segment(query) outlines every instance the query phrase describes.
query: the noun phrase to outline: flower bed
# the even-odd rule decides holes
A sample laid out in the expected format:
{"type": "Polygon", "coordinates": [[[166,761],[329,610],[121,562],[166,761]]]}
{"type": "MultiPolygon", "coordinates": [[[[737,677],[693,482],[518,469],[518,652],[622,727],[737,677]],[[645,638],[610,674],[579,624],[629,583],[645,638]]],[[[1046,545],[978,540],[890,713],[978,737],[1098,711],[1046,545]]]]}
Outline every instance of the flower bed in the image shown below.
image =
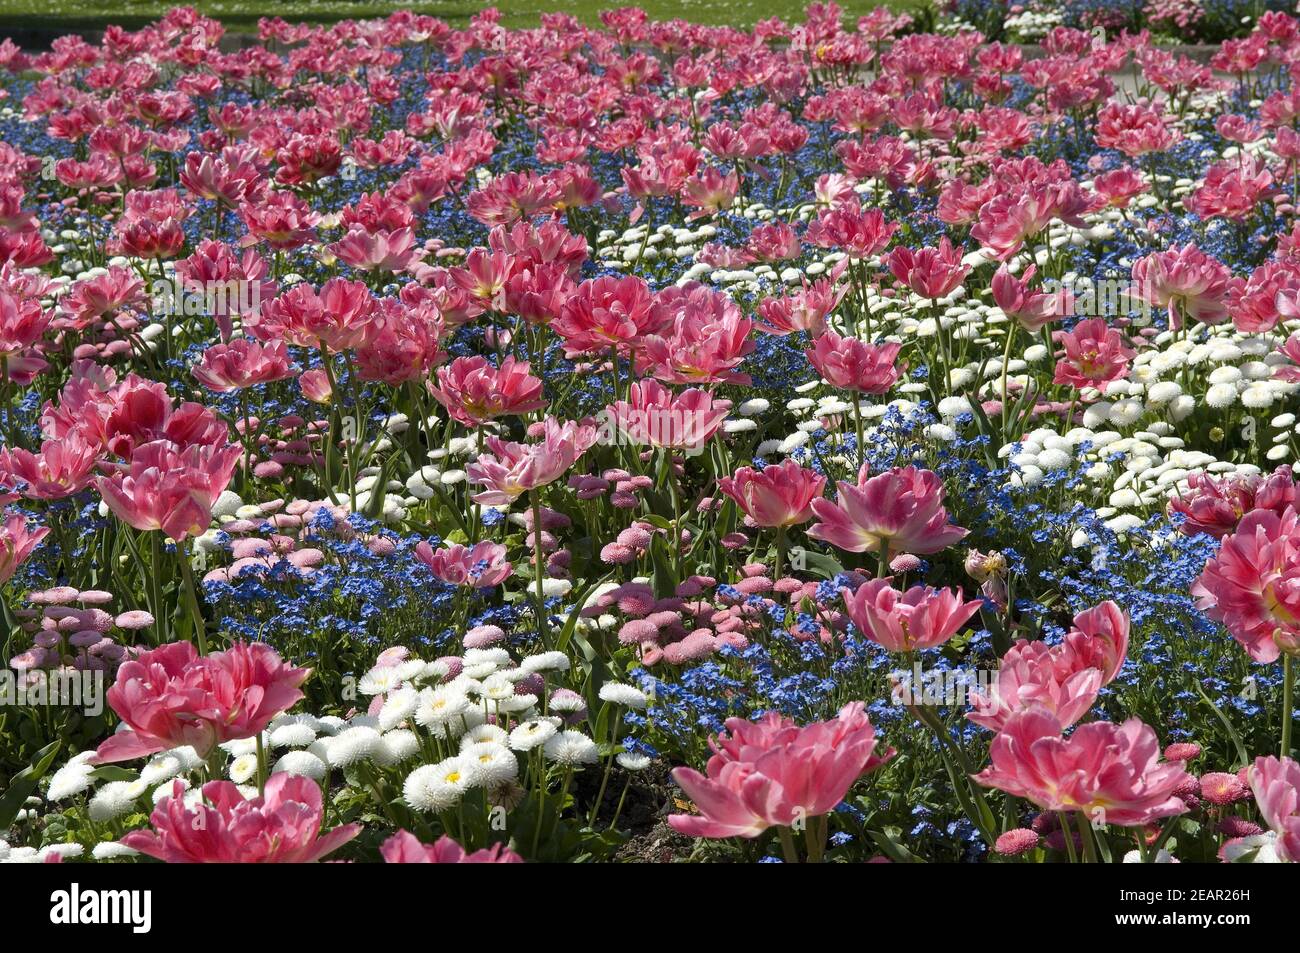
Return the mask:
{"type": "Polygon", "coordinates": [[[910,19],[880,10],[847,26],[833,5],[814,5],[797,27],[769,19],[750,32],[651,21],[634,9],[607,13],[599,30],[558,14],[515,32],[484,12],[463,31],[412,13],[322,28],[262,20],[259,46],[220,52],[221,25],[182,8],[135,34],[109,28],[98,47],[70,37],[33,56],[0,42],[0,566],[6,627],[0,713],[0,861],[469,862],[624,860],[1252,861],[1300,859],[1292,659],[1300,650],[1296,395],[1300,379],[1300,95],[1290,81],[1300,21],[1271,12],[1204,66],[1133,37],[1054,29],[1040,59],[976,35],[909,33],[910,19]]]}

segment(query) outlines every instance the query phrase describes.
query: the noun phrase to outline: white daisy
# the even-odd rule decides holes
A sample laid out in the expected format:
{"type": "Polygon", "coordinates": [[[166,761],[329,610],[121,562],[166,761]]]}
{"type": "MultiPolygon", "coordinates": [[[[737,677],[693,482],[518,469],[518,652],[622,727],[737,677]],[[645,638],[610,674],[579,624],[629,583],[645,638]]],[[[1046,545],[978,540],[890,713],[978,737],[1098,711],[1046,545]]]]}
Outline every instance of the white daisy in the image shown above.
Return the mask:
{"type": "Polygon", "coordinates": [[[470,772],[472,786],[493,787],[518,777],[518,762],[515,755],[505,745],[495,742],[482,742],[463,748],[461,755],[462,761],[466,764],[470,772]]]}
{"type": "Polygon", "coordinates": [[[549,760],[564,765],[580,765],[597,763],[599,756],[599,751],[595,742],[577,730],[566,730],[551,737],[544,745],[544,753],[549,760]]]}
{"type": "Polygon", "coordinates": [[[544,743],[554,735],[558,729],[559,719],[545,718],[521,723],[509,733],[509,746],[518,751],[528,751],[544,743]]]}
{"type": "Polygon", "coordinates": [[[272,769],[272,773],[283,773],[305,777],[318,781],[324,777],[327,770],[327,764],[316,755],[306,750],[291,750],[277,760],[272,769]]]}
{"type": "Polygon", "coordinates": [[[418,811],[429,812],[440,812],[456,805],[469,785],[469,770],[459,757],[451,757],[435,765],[421,766],[408,775],[403,787],[403,798],[409,806],[418,811]]]}
{"type": "Polygon", "coordinates": [[[648,703],[648,699],[644,692],[633,686],[621,683],[610,682],[601,686],[598,693],[599,698],[610,703],[637,710],[645,708],[648,703]]]}

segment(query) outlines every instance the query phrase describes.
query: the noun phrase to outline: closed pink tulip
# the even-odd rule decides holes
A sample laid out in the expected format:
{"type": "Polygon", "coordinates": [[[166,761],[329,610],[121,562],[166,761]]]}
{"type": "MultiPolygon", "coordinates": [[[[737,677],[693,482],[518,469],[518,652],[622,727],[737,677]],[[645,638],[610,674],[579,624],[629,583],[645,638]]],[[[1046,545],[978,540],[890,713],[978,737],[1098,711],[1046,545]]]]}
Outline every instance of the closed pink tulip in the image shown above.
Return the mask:
{"type": "Polygon", "coordinates": [[[827,329],[805,354],[818,372],[831,386],[857,393],[884,394],[898,381],[901,372],[895,363],[902,344],[890,343],[879,346],[850,337],[843,337],[827,329]]]}
{"type": "Polygon", "coordinates": [[[168,863],[313,863],[355,838],[361,831],[361,824],[346,824],[321,835],[323,816],[321,790],[316,781],[279,772],[267,779],[264,796],[245,799],[235,784],[225,781],[212,781],[202,787],[203,800],[187,808],[182,783],[175,781],[172,795],[161,800],[151,814],[152,831],[133,831],[120,840],[124,846],[168,863]]]}
{"type": "Polygon", "coordinates": [[[1119,725],[1108,722],[1091,722],[1077,727],[1068,738],[1063,738],[1061,721],[1049,710],[1036,706],[1011,716],[990,747],[990,767],[974,777],[979,783],[1025,799],[1048,811],[1083,812],[1089,819],[1118,826],[1141,826],[1161,818],[1183,813],[1188,809],[1176,793],[1190,778],[1179,763],[1160,762],[1160,746],[1154,731],[1135,717],[1119,725]]]}
{"type": "Polygon", "coordinates": [[[1277,836],[1275,848],[1279,856],[1288,861],[1300,863],[1300,764],[1288,757],[1280,758],[1268,756],[1257,758],[1247,772],[1247,778],[1251,786],[1262,818],[1277,836]]]}
{"type": "Polygon", "coordinates": [[[760,472],[743,466],[731,477],[725,477],[719,481],[719,489],[734,500],[753,524],[762,527],[788,527],[806,522],[812,515],[811,502],[820,497],[827,479],[823,476],[788,459],[779,464],[767,467],[760,472]]]}
{"type": "Polygon", "coordinates": [[[1011,274],[1007,265],[1002,264],[992,279],[991,288],[995,303],[1010,318],[1029,331],[1036,331],[1066,313],[1073,306],[1063,294],[1032,291],[1029,284],[1036,271],[1036,266],[1030,265],[1019,278],[1011,274]]]}
{"type": "Polygon", "coordinates": [[[203,757],[219,743],[257,736],[277,716],[304,696],[299,688],[312,670],[287,666],[274,649],[263,643],[235,643],[230,649],[200,657],[191,642],[178,642],[162,645],[122,664],[107,695],[108,704],[131,730],[119,731],[100,744],[94,759],[99,764],[135,759],[168,749],[190,745],[203,757]]]}
{"type": "Polygon", "coordinates": [[[1076,615],[1073,620],[1073,626],[1062,644],[1063,649],[1077,660],[1070,666],[1087,665],[1101,670],[1103,686],[1113,681],[1126,661],[1130,627],[1128,616],[1113,601],[1107,600],[1076,615]]]}
{"type": "Polygon", "coordinates": [[[938,552],[965,537],[969,530],[950,524],[943,503],[944,491],[941,479],[933,472],[912,467],[898,468],[871,477],[865,464],[860,471],[856,486],[840,480],[836,501],[821,499],[812,501],[813,511],[820,521],[808,530],[810,536],[849,552],[877,551],[884,547],[886,554],[903,552],[920,555],[938,552]]]}
{"type": "Polygon", "coordinates": [[[890,586],[890,577],[868,581],[851,593],[845,590],[846,609],[851,620],[863,635],[890,651],[909,652],[937,647],[947,641],[978,611],[982,604],[980,600],[963,601],[961,593],[955,590],[915,586],[902,593],[890,586]]]}
{"type": "Polygon", "coordinates": [[[700,810],[700,816],[672,814],[667,821],[674,830],[689,836],[710,838],[755,837],[771,826],[785,826],[834,811],[857,779],[888,761],[894,754],[892,747],[877,756],[875,733],[861,702],[850,702],[832,719],[803,727],[772,712],[756,724],[739,718],[728,719],[725,732],[711,742],[714,752],[703,774],[686,767],[675,768],[672,776],[700,810]]]}

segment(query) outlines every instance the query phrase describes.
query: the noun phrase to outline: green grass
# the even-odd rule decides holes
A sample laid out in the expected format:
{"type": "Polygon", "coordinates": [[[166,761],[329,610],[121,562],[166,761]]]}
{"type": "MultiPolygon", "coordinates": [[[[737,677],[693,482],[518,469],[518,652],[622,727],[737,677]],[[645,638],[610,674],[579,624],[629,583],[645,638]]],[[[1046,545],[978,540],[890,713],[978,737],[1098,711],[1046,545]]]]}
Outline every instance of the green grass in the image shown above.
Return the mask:
{"type": "MultiPolygon", "coordinates": [[[[290,22],[302,20],[320,22],[381,16],[400,8],[436,16],[462,27],[475,12],[493,4],[462,0],[419,0],[407,3],[379,2],[368,0],[192,0],[203,14],[222,20],[230,29],[249,29],[260,16],[277,15],[290,22]]],[[[95,29],[111,23],[134,29],[158,18],[178,3],[155,0],[0,0],[0,38],[13,29],[95,29]]],[[[655,20],[679,18],[702,24],[750,27],[759,20],[774,16],[796,21],[802,20],[803,0],[643,0],[638,4],[655,20]]],[[[512,28],[535,27],[541,13],[567,12],[595,25],[601,10],[634,4],[629,0],[497,0],[504,25],[512,28]]],[[[912,10],[926,6],[929,0],[838,0],[849,22],[881,5],[912,10]]]]}

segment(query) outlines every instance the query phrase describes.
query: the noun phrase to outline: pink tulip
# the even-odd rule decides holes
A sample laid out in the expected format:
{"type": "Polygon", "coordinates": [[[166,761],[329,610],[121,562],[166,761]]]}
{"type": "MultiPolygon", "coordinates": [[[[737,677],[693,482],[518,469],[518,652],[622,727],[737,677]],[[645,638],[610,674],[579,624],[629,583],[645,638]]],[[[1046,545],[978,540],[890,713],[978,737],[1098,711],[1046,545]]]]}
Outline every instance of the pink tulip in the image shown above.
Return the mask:
{"type": "Polygon", "coordinates": [[[752,323],[727,295],[695,283],[681,287],[673,286],[660,292],[656,299],[671,322],[662,334],[649,335],[643,341],[636,366],[667,383],[684,384],[751,383],[750,376],[734,370],[755,347],[749,339],[752,323]]]}
{"type": "Polygon", "coordinates": [[[1220,323],[1228,317],[1226,299],[1232,272],[1222,263],[1201,251],[1193,243],[1184,246],[1172,245],[1166,250],[1152,253],[1136,261],[1132,267],[1132,279],[1135,296],[1153,306],[1168,309],[1171,329],[1181,328],[1187,317],[1210,325],[1220,323]]]}
{"type": "Polygon", "coordinates": [[[731,477],[722,478],[718,484],[720,490],[735,501],[754,525],[764,527],[788,527],[806,522],[812,515],[811,502],[820,497],[826,481],[824,476],[802,466],[788,458],[780,464],[766,467],[761,472],[743,466],[731,477]]]}
{"type": "Polygon", "coordinates": [[[1280,857],[1290,862],[1300,863],[1300,764],[1288,757],[1280,758],[1267,756],[1257,758],[1247,772],[1247,777],[1255,797],[1262,819],[1277,836],[1275,848],[1280,857]]]}
{"type": "Polygon", "coordinates": [[[518,854],[498,842],[491,847],[468,853],[451,837],[444,835],[431,845],[422,843],[416,836],[405,830],[398,830],[380,846],[380,853],[386,863],[394,864],[429,863],[435,864],[456,863],[522,863],[523,859],[518,854]]]}
{"type": "Polygon", "coordinates": [[[622,434],[635,444],[676,450],[699,451],[719,430],[731,406],[729,401],[714,399],[708,392],[693,388],[675,394],[653,379],[636,382],[631,386],[628,400],[611,404],[607,412],[622,434]]]}
{"type": "Polygon", "coordinates": [[[118,518],[138,530],[162,530],[169,538],[178,542],[206,531],[212,520],[211,509],[222,492],[228,487],[242,452],[238,445],[217,447],[194,445],[182,448],[170,441],[158,440],[134,448],[128,467],[113,476],[97,478],[96,484],[107,505],[118,518]]]}
{"type": "Polygon", "coordinates": [[[717,169],[711,167],[698,172],[685,183],[681,200],[684,205],[696,209],[687,216],[691,221],[730,208],[739,190],[739,178],[734,171],[724,175],[717,169]]]}
{"type": "Polygon", "coordinates": [[[892,747],[877,757],[875,733],[861,702],[850,702],[833,719],[801,727],[773,712],[755,724],[739,718],[727,719],[725,732],[709,742],[715,753],[707,764],[705,775],[686,767],[675,768],[672,777],[701,811],[701,816],[670,814],[668,821],[672,829],[689,836],[710,838],[755,837],[771,826],[785,826],[834,811],[857,779],[888,761],[894,754],[892,747]]]}
{"type": "Polygon", "coordinates": [[[1029,282],[1037,270],[1032,264],[1017,279],[1004,263],[995,274],[992,280],[992,291],[995,302],[1005,314],[1027,330],[1035,332],[1065,314],[1072,306],[1063,294],[1036,292],[1030,289],[1029,282]]]}
{"type": "Polygon", "coordinates": [[[562,475],[597,441],[599,434],[594,426],[569,421],[561,423],[553,418],[546,418],[541,442],[527,445],[504,441],[496,437],[487,437],[486,444],[488,451],[467,467],[468,482],[487,488],[472,497],[477,502],[492,506],[510,503],[525,492],[549,484],[562,475]]]}
{"type": "Polygon", "coordinates": [[[546,406],[542,382],[530,374],[530,363],[517,361],[512,357],[506,357],[499,367],[494,367],[483,356],[458,357],[448,366],[437,369],[437,386],[430,384],[429,391],[447,410],[452,418],[467,426],[478,426],[489,420],[508,415],[521,415],[546,406]]]}
{"type": "Polygon", "coordinates": [[[630,276],[620,278],[607,276],[582,282],[563,306],[559,317],[551,326],[564,340],[568,353],[608,353],[615,348],[625,352],[647,335],[659,333],[667,324],[667,316],[656,298],[643,280],[630,276]]]}
{"type": "Polygon", "coordinates": [[[992,743],[989,767],[974,777],[979,783],[1026,799],[1047,811],[1082,812],[1091,820],[1122,826],[1139,826],[1188,810],[1176,793],[1190,778],[1179,763],[1160,763],[1160,746],[1154,731],[1135,717],[1119,725],[1108,722],[1091,722],[1077,727],[1068,738],[1061,737],[1062,724],[1054,713],[1036,706],[1012,715],[992,743]]]}
{"type": "Polygon", "coordinates": [[[933,300],[945,297],[959,287],[971,268],[962,263],[961,255],[946,236],[940,240],[939,248],[925,248],[915,251],[906,247],[895,248],[888,258],[887,264],[896,279],[907,286],[921,298],[933,300]]]}
{"type": "Polygon", "coordinates": [[[333,392],[328,373],[323,369],[317,368],[303,372],[298,378],[298,385],[300,390],[305,398],[315,403],[326,405],[331,404],[333,397],[333,392]]]}
{"type": "Polygon", "coordinates": [[[1129,640],[1130,624],[1126,613],[1112,601],[1107,600],[1074,616],[1072,628],[1062,643],[1063,648],[1078,659],[1078,663],[1093,666],[1103,673],[1103,685],[1109,684],[1117,677],[1126,660],[1129,640]]]}
{"type": "Polygon", "coordinates": [[[1300,651],[1300,519],[1295,508],[1289,506],[1280,513],[1259,508],[1244,516],[1234,533],[1224,537],[1218,553],[1209,560],[1192,590],[1198,606],[1216,621],[1221,622],[1255,662],[1274,662],[1283,650],[1292,655],[1300,651]]]}
{"type": "Polygon", "coordinates": [[[1129,362],[1135,355],[1135,351],[1128,347],[1123,333],[1107,326],[1102,318],[1080,321],[1070,332],[1058,332],[1056,336],[1064,350],[1057,362],[1053,382],[1078,388],[1089,387],[1099,388],[1127,373],[1129,362]]]}
{"type": "Polygon", "coordinates": [[[507,551],[505,546],[485,540],[471,547],[455,544],[435,550],[426,542],[419,543],[415,549],[416,558],[425,565],[440,579],[452,585],[466,585],[476,588],[488,588],[496,586],[508,578],[512,570],[512,564],[505,559],[507,551]]]}
{"type": "Polygon", "coordinates": [[[88,442],[79,432],[75,431],[62,439],[43,441],[39,453],[32,453],[22,448],[0,449],[0,487],[20,489],[21,494],[28,499],[60,499],[76,493],[87,486],[93,478],[96,464],[100,461],[101,448],[88,442]]]}
{"type": "Polygon", "coordinates": [[[789,224],[777,221],[757,226],[751,232],[746,249],[756,260],[768,263],[773,263],[798,258],[802,252],[801,243],[795,231],[789,224]]]}
{"type": "Polygon", "coordinates": [[[150,816],[152,831],[133,831],[121,839],[122,845],[168,863],[313,863],[355,838],[361,831],[361,824],[346,824],[321,836],[323,816],[321,789],[315,781],[279,772],[267,779],[264,796],[245,799],[235,784],[225,781],[210,781],[202,787],[203,800],[186,807],[184,786],[178,781],[174,782],[172,795],[161,799],[150,816]]]}
{"type": "Polygon", "coordinates": [[[337,353],[360,346],[369,334],[376,307],[375,300],[363,282],[332,278],[323,285],[318,292],[306,283],[296,285],[288,291],[262,305],[256,322],[247,330],[264,341],[281,338],[288,343],[303,347],[326,348],[337,353]]]}
{"type": "Polygon", "coordinates": [[[1290,466],[1281,466],[1270,475],[1235,475],[1219,479],[1203,473],[1189,474],[1187,495],[1172,498],[1168,505],[1169,515],[1182,514],[1185,518],[1178,529],[1186,535],[1205,533],[1219,539],[1236,531],[1242,516],[1256,509],[1265,509],[1280,514],[1288,507],[1296,507],[1300,502],[1300,487],[1295,480],[1290,466]]]}
{"type": "Polygon", "coordinates": [[[415,234],[411,228],[403,228],[390,231],[382,230],[372,233],[355,226],[340,240],[328,246],[329,250],[343,262],[360,271],[401,272],[413,263],[415,250],[415,234]]]}
{"type": "Polygon", "coordinates": [[[982,606],[982,600],[963,601],[959,590],[937,589],[919,585],[901,593],[890,585],[890,576],[865,582],[855,591],[843,590],[847,613],[854,624],[863,635],[892,652],[909,652],[934,648],[948,641],[982,606]]]}
{"type": "Polygon", "coordinates": [[[1048,710],[1064,728],[1075,724],[1090,710],[1102,685],[1103,674],[1099,669],[1088,666],[1062,667],[1062,651],[1043,642],[1019,640],[1004,656],[989,694],[973,694],[970,699],[972,710],[967,716],[970,721],[994,731],[1003,731],[1012,716],[1034,707],[1048,710]]]}
{"type": "Polygon", "coordinates": [[[6,516],[0,526],[0,585],[8,581],[25,561],[50,530],[45,527],[30,529],[26,517],[15,513],[6,516]]]}
{"type": "Polygon", "coordinates": [[[1160,108],[1141,104],[1126,104],[1116,101],[1110,101],[1098,113],[1095,137],[1098,147],[1117,149],[1130,157],[1135,157],[1165,151],[1181,138],[1181,133],[1172,127],[1171,120],[1160,108]]]}
{"type": "MultiPolygon", "coordinates": [[[[805,240],[820,247],[840,249],[857,259],[865,259],[877,254],[888,244],[898,227],[898,223],[888,223],[879,209],[864,210],[854,202],[847,205],[820,211],[817,218],[809,226],[805,234],[805,240]]],[[[850,187],[849,194],[854,195],[850,187]]]]}
{"type": "Polygon", "coordinates": [[[278,341],[263,346],[251,339],[241,338],[225,344],[216,344],[206,349],[200,362],[191,369],[194,377],[208,389],[219,392],[228,392],[293,377],[293,368],[284,342],[278,341]]]}
{"type": "Polygon", "coordinates": [[[447,357],[440,344],[445,329],[440,316],[433,307],[428,305],[409,307],[397,299],[385,298],[378,303],[376,318],[366,339],[356,350],[357,374],[361,380],[381,381],[395,387],[410,382],[424,382],[431,371],[447,357]]]}
{"type": "Polygon", "coordinates": [[[807,357],[821,376],[833,387],[857,393],[884,394],[898,381],[901,371],[895,364],[902,344],[894,343],[876,345],[850,337],[843,337],[828,330],[815,340],[813,347],[804,352],[807,357]]]}
{"type": "Polygon", "coordinates": [[[144,284],[136,274],[123,266],[111,266],[104,274],[76,282],[59,301],[59,311],[79,328],[112,314],[127,305],[138,305],[144,301],[144,284]]]}
{"type": "Polygon", "coordinates": [[[287,250],[297,248],[313,240],[319,217],[307,202],[288,191],[267,191],[265,195],[239,205],[239,213],[251,236],[265,242],[275,250],[287,250]]]}
{"type": "Polygon", "coordinates": [[[276,716],[304,697],[299,688],[312,670],[287,666],[273,648],[263,643],[235,643],[230,649],[201,657],[189,641],[162,645],[122,664],[106,699],[130,730],[119,731],[99,745],[94,761],[101,764],[134,759],[180,746],[192,746],[203,758],[217,744],[259,735],[276,716]]]}
{"type": "Polygon", "coordinates": [[[827,316],[836,308],[847,292],[848,286],[823,278],[810,284],[805,278],[803,288],[790,297],[778,298],[764,298],[759,304],[759,312],[765,323],[758,324],[759,329],[765,333],[782,336],[798,331],[808,331],[815,337],[825,332],[827,316]]]}
{"type": "Polygon", "coordinates": [[[1126,166],[1093,177],[1093,189],[1105,199],[1107,206],[1114,208],[1126,208],[1133,198],[1147,191],[1149,187],[1146,181],[1136,169],[1126,166]]]}
{"type": "MultiPolygon", "coordinates": [[[[1273,374],[1275,378],[1287,382],[1300,382],[1300,331],[1291,335],[1278,349],[1277,353],[1287,359],[1289,363],[1280,365],[1274,368],[1273,374]]],[[[1288,300],[1291,310],[1295,312],[1294,316],[1300,316],[1300,305],[1288,300]]],[[[1279,296],[1279,311],[1282,311],[1281,303],[1283,299],[1279,296]]]]}
{"type": "Polygon", "coordinates": [[[860,470],[856,486],[840,480],[837,485],[837,502],[819,499],[812,502],[813,513],[821,520],[808,531],[808,535],[851,553],[883,549],[886,554],[903,552],[922,555],[938,552],[967,536],[968,530],[950,524],[943,503],[944,491],[942,481],[935,473],[910,467],[895,469],[871,477],[865,464],[860,470]]]}
{"type": "Polygon", "coordinates": [[[0,285],[0,358],[10,358],[23,352],[41,340],[53,315],[41,307],[40,301],[32,298],[21,298],[0,285]]]}

